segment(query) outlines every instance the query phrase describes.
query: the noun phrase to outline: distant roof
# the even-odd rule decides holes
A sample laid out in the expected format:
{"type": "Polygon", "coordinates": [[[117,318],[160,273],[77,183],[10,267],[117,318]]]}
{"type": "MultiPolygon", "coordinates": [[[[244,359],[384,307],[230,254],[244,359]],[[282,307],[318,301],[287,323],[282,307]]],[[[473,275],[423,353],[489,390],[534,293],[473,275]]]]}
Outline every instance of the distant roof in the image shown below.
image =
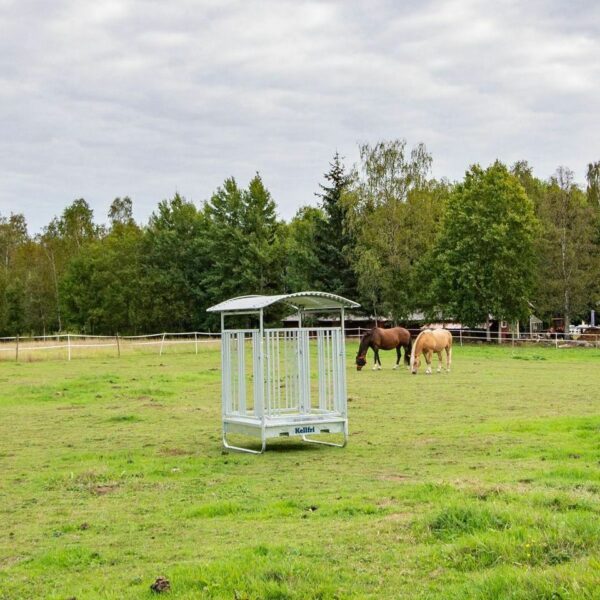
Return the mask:
{"type": "Polygon", "coordinates": [[[337,295],[324,292],[310,291],[278,295],[257,295],[243,296],[226,300],[207,309],[207,312],[237,312],[258,311],[276,303],[281,302],[289,305],[297,309],[307,310],[336,310],[342,308],[356,308],[360,306],[359,304],[350,300],[337,295]]]}
{"type": "MultiPolygon", "coordinates": [[[[346,322],[359,321],[359,322],[370,321],[388,322],[390,319],[386,317],[376,317],[367,315],[363,315],[350,313],[346,313],[344,318],[346,322]]],[[[318,317],[318,321],[340,321],[340,316],[335,314],[330,316],[324,316],[318,317]]],[[[298,314],[291,314],[280,320],[283,322],[298,322],[298,314]]]]}

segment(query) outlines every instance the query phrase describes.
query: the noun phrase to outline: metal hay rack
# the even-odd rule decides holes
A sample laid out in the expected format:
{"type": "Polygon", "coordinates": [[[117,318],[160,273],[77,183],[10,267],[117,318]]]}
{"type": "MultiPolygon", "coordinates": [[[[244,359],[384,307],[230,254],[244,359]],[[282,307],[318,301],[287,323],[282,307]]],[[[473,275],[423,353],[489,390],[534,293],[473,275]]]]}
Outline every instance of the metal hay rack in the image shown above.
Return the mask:
{"type": "Polygon", "coordinates": [[[225,448],[253,453],[265,452],[267,439],[300,436],[303,441],[344,447],[347,441],[348,429],[345,360],[344,309],[359,307],[357,303],[337,295],[321,292],[300,292],[292,294],[265,296],[245,296],[231,299],[209,308],[207,312],[220,313],[222,336],[222,406],[223,444],[225,448]],[[264,310],[277,303],[283,303],[297,311],[298,327],[264,329],[264,310]],[[306,313],[340,312],[340,327],[302,327],[303,319],[306,313]],[[249,315],[258,317],[258,329],[226,329],[226,317],[249,315]],[[261,450],[229,444],[228,434],[240,434],[261,439],[261,450]],[[317,440],[312,436],[325,433],[343,435],[342,444],[317,440]]]}

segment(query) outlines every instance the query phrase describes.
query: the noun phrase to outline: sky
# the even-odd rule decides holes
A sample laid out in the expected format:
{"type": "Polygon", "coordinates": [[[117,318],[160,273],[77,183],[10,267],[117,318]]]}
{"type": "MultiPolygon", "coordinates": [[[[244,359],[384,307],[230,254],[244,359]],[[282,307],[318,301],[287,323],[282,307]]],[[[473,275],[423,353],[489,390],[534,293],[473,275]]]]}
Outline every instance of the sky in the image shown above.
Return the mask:
{"type": "Polygon", "coordinates": [[[488,165],[497,158],[509,164],[527,158],[536,175],[547,179],[559,165],[569,166],[583,184],[587,162],[600,160],[600,3],[594,1],[403,1],[201,0],[52,0],[0,0],[0,216],[22,211],[34,233],[76,198],[85,197],[102,223],[115,196],[131,196],[137,221],[145,222],[159,201],[179,193],[200,205],[230,176],[245,186],[257,170],[271,192],[281,217],[289,220],[300,206],[318,202],[314,194],[336,150],[350,166],[358,159],[358,144],[404,137],[410,147],[423,141],[433,156],[433,175],[459,181],[472,163],[488,165]]]}

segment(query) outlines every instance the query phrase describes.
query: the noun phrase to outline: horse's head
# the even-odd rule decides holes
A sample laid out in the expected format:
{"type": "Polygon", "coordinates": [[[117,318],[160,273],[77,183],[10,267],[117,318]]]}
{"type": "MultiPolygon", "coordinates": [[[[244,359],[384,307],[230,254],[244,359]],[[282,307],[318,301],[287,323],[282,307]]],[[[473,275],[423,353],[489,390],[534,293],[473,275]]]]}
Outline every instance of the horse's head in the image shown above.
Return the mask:
{"type": "Polygon", "coordinates": [[[417,371],[420,366],[420,357],[411,358],[411,373],[415,375],[417,374],[417,371]]]}
{"type": "Polygon", "coordinates": [[[366,359],[364,353],[363,355],[357,354],[356,358],[356,362],[357,370],[360,371],[366,364],[366,359]]]}

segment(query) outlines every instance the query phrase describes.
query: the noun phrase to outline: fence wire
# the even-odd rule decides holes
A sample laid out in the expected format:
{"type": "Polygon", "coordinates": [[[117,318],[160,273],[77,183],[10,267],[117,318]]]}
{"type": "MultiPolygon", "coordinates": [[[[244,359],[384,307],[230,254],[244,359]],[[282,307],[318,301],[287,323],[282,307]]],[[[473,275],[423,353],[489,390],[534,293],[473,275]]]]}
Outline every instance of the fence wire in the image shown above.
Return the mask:
{"type": "MultiPolygon", "coordinates": [[[[63,360],[98,355],[119,357],[124,354],[153,351],[160,355],[170,352],[184,352],[197,354],[211,345],[220,347],[220,333],[199,332],[168,332],[131,336],[113,335],[115,336],[75,334],[68,333],[39,336],[0,337],[0,361],[26,361],[50,359],[63,360]]],[[[564,334],[552,331],[525,332],[497,331],[488,332],[480,329],[457,329],[450,329],[453,336],[455,345],[490,344],[513,346],[549,346],[557,348],[585,347],[600,348],[600,334],[564,334]]],[[[370,329],[346,327],[345,332],[346,338],[354,343],[370,329]]],[[[319,327],[315,327],[310,333],[310,339],[317,339],[319,327]]],[[[409,328],[414,338],[421,329],[409,328]]]]}

